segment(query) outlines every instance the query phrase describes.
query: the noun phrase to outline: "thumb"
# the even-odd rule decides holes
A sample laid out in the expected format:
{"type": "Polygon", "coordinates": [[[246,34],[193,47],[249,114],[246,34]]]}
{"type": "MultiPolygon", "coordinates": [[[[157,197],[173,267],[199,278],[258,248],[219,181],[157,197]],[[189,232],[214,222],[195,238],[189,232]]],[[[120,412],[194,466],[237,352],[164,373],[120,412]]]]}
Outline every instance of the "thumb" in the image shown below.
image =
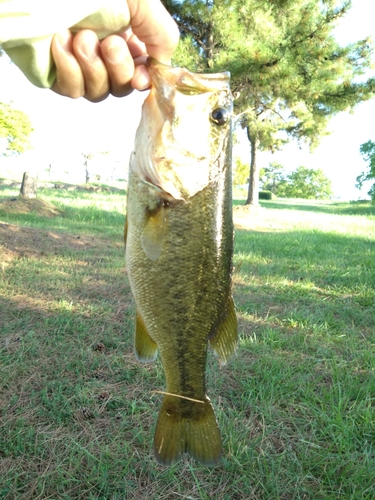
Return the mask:
{"type": "Polygon", "coordinates": [[[179,38],[179,31],[177,25],[163,5],[159,0],[128,0],[128,4],[130,13],[132,32],[146,45],[146,49],[149,56],[163,63],[169,63],[172,56],[177,46],[179,38]]]}

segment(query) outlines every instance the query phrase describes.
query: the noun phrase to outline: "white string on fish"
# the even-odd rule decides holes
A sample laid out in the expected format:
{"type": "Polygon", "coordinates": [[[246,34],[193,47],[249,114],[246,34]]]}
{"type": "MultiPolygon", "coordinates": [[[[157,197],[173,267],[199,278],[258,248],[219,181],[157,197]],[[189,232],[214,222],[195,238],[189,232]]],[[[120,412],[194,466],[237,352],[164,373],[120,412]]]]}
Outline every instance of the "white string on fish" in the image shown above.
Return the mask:
{"type": "Polygon", "coordinates": [[[165,395],[172,396],[183,399],[203,404],[205,403],[205,401],[199,400],[185,396],[180,395],[167,392],[163,391],[156,390],[151,392],[154,394],[161,394],[165,395]]]}

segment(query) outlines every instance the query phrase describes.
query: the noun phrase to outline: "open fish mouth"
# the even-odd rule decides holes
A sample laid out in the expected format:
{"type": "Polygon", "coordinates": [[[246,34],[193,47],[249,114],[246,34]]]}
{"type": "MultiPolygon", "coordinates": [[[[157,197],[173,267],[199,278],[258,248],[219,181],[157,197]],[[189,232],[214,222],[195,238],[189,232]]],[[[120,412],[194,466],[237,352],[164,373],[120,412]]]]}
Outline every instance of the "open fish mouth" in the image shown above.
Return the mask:
{"type": "Polygon", "coordinates": [[[149,58],[148,63],[152,84],[151,90],[143,108],[143,128],[137,135],[136,151],[143,155],[142,160],[135,162],[131,161],[131,165],[136,164],[133,170],[140,178],[177,200],[186,200],[205,187],[218,174],[212,170],[212,166],[222,150],[224,140],[231,125],[232,111],[232,98],[229,85],[230,76],[228,72],[216,74],[195,74],[185,69],[171,67],[149,58]]]}

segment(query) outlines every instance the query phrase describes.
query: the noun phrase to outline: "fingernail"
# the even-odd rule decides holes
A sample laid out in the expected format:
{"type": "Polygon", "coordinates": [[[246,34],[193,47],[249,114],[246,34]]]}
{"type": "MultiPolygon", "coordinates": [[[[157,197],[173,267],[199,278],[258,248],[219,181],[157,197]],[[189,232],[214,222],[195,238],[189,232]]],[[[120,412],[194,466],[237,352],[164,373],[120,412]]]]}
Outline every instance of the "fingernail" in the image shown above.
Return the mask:
{"type": "Polygon", "coordinates": [[[71,34],[68,30],[55,34],[55,39],[60,48],[65,51],[70,52],[71,52],[71,38],[72,40],[71,34]]]}
{"type": "Polygon", "coordinates": [[[150,75],[148,71],[144,65],[139,65],[141,66],[136,66],[132,80],[132,87],[137,90],[140,91],[144,91],[149,89],[151,84],[151,80],[150,75]]]}

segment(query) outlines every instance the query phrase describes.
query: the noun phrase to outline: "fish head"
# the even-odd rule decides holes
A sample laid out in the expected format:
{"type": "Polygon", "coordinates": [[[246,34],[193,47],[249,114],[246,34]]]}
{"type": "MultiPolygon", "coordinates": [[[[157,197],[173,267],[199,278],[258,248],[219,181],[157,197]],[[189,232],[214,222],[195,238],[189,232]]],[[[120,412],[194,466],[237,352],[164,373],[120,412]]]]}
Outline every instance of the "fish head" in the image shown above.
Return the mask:
{"type": "Polygon", "coordinates": [[[231,135],[232,99],[229,84],[230,76],[228,72],[213,74],[195,74],[186,69],[169,66],[150,59],[148,65],[152,83],[150,92],[143,106],[141,122],[136,134],[135,147],[132,156],[130,166],[133,173],[162,192],[168,197],[177,200],[188,200],[223,173],[224,163],[217,161],[225,149],[231,135]]]}

